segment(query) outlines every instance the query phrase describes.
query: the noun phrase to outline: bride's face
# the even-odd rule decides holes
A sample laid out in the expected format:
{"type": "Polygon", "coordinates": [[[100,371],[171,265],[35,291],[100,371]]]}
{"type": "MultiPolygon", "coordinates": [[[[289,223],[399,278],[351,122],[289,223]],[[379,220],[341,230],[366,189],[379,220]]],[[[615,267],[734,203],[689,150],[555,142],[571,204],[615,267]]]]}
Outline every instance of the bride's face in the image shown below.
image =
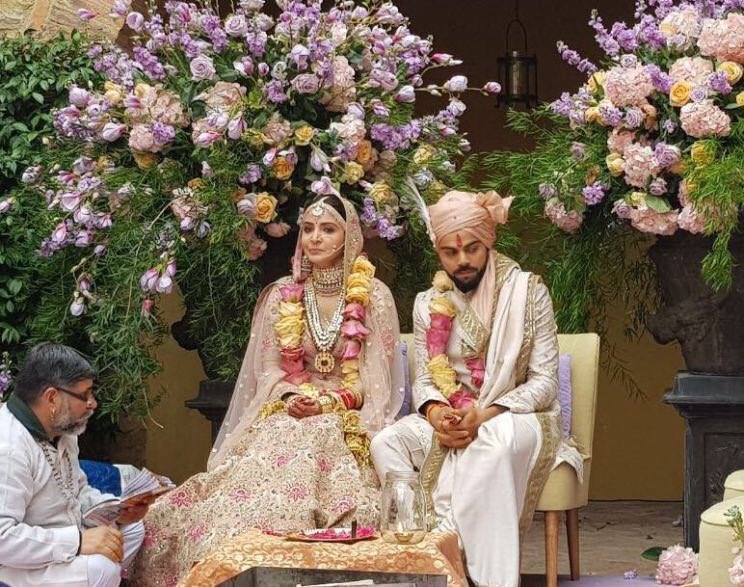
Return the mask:
{"type": "Polygon", "coordinates": [[[301,229],[302,233],[301,242],[303,251],[313,265],[320,268],[327,268],[336,265],[343,255],[344,249],[345,231],[338,223],[335,218],[327,213],[320,216],[309,214],[304,214],[301,229]]]}

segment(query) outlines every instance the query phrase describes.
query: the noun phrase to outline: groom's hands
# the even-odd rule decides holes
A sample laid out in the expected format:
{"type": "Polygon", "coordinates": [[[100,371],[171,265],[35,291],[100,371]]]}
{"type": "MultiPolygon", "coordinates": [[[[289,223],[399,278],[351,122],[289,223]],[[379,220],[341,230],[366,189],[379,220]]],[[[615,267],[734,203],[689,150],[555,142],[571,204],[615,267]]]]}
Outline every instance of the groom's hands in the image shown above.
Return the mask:
{"type": "Polygon", "coordinates": [[[437,404],[428,413],[430,422],[435,429],[438,440],[444,447],[457,449],[467,447],[477,436],[478,430],[483,423],[508,410],[501,406],[491,406],[486,408],[475,406],[459,409],[454,409],[443,404],[437,404]]]}
{"type": "Polygon", "coordinates": [[[322,407],[318,401],[305,396],[296,395],[291,397],[288,401],[287,409],[287,413],[294,418],[301,419],[312,416],[317,415],[322,413],[322,407]]]}

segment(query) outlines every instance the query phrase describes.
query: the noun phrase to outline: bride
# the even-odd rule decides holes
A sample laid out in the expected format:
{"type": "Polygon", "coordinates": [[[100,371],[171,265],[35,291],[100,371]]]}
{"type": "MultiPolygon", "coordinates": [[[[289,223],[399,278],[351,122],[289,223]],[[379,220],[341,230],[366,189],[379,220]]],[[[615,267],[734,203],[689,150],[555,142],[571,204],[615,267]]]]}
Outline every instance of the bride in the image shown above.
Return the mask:
{"type": "Polygon", "coordinates": [[[133,568],[133,582],[142,585],[175,585],[195,563],[225,540],[252,527],[282,532],[347,525],[354,519],[361,525],[377,525],[379,488],[369,457],[369,437],[394,420],[403,399],[403,374],[398,346],[399,329],[395,303],[388,288],[374,277],[374,266],[361,254],[363,242],[358,216],[351,202],[336,196],[315,197],[302,216],[292,273],[264,289],[255,308],[250,339],[231,404],[208,462],[208,470],[193,477],[154,504],[145,520],[147,536],[133,568]]]}

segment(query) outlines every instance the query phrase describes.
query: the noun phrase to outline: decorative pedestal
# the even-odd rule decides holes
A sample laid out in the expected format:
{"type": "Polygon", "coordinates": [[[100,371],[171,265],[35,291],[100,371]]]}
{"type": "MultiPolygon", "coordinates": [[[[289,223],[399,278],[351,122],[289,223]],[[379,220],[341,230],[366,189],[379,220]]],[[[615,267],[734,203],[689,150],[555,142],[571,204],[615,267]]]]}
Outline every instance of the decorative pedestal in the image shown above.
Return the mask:
{"type": "Polygon", "coordinates": [[[211,380],[200,381],[199,393],[196,398],[184,402],[187,408],[194,409],[198,411],[207,419],[211,422],[212,432],[212,443],[214,444],[221,425],[227,411],[235,385],[235,382],[211,380]]]}
{"type": "Polygon", "coordinates": [[[744,376],[702,375],[682,372],[677,375],[672,391],[665,395],[664,401],[674,406],[686,421],[685,452],[684,517],[684,533],[686,545],[697,551],[699,547],[698,531],[701,512],[722,499],[725,479],[733,471],[744,468],[744,376]]]}

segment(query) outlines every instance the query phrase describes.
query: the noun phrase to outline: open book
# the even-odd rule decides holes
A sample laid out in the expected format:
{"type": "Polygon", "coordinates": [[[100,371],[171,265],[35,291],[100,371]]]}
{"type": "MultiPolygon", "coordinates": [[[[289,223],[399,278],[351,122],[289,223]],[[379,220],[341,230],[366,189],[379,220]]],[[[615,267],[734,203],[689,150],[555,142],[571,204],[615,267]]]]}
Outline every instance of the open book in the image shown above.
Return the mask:
{"type": "Polygon", "coordinates": [[[175,488],[175,484],[167,477],[155,474],[143,467],[139,473],[135,476],[125,485],[119,498],[112,498],[96,504],[83,512],[83,520],[86,526],[112,525],[119,516],[123,505],[130,504],[135,504],[146,498],[159,495],[175,488]]]}

